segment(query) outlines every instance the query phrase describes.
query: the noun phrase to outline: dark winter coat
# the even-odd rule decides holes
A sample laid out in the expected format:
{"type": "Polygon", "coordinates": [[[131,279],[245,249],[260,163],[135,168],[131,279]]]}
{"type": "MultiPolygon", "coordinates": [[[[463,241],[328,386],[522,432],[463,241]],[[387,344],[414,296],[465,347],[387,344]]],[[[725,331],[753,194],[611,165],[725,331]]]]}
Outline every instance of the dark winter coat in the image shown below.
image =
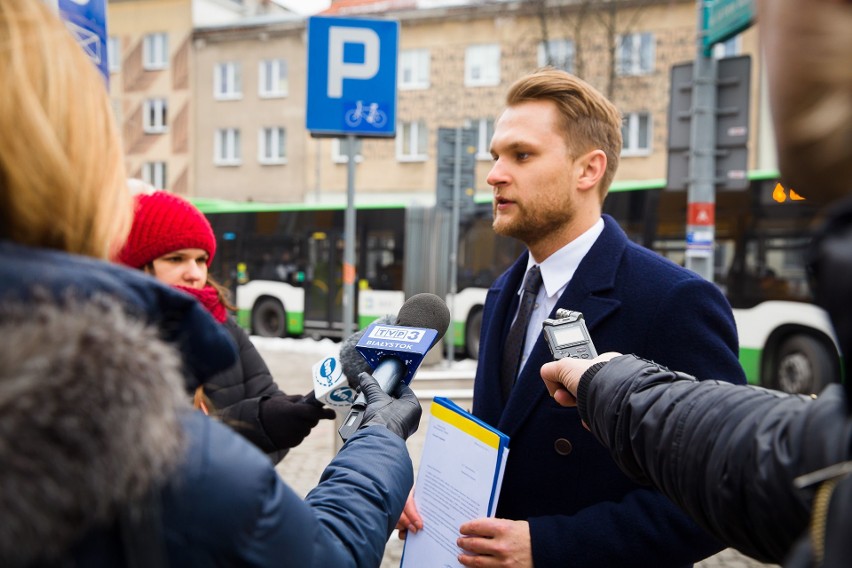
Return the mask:
{"type": "Polygon", "coordinates": [[[238,356],[238,364],[216,375],[206,382],[204,386],[205,395],[209,398],[217,416],[267,454],[275,464],[286,455],[288,449],[279,449],[266,433],[260,420],[260,405],[263,400],[275,394],[283,394],[274,381],[266,364],[246,333],[233,318],[228,317],[223,324],[237,346],[238,356]]]}
{"type": "MultiPolygon", "coordinates": [[[[604,365],[596,374],[592,369],[582,378],[578,394],[579,414],[619,466],[636,481],[654,484],[711,533],[745,553],[764,562],[780,563],[787,557],[787,566],[810,566],[812,543],[791,558],[790,549],[808,528],[816,490],[829,475],[818,475],[817,481],[799,490],[793,481],[798,477],[852,459],[852,423],[842,385],[830,385],[816,399],[753,387],[730,385],[713,381],[697,382],[694,378],[627,354],[604,365]]],[[[826,566],[852,567],[852,475],[846,474],[834,490],[823,518],[828,520],[825,536],[826,566]]]]}
{"type": "Polygon", "coordinates": [[[188,409],[180,371],[186,364],[203,378],[234,363],[234,353],[226,333],[197,302],[143,274],[87,258],[0,242],[0,295],[8,305],[23,306],[12,331],[4,329],[0,365],[0,519],[0,566],[19,566],[71,557],[81,566],[122,566],[124,550],[118,520],[139,497],[154,490],[163,538],[147,542],[152,547],[164,541],[164,553],[171,566],[379,566],[386,541],[396,523],[413,482],[412,466],[403,440],[380,425],[364,428],[351,438],[323,472],[321,483],[303,500],[283,483],[264,454],[224,425],[188,409]],[[87,300],[68,300],[70,291],[85,298],[104,295],[120,300],[118,305],[92,308],[87,300]],[[68,305],[57,314],[55,301],[68,305]],[[179,357],[170,345],[181,347],[179,357]]]}
{"type": "MultiPolygon", "coordinates": [[[[473,414],[510,435],[510,452],[496,516],[529,522],[535,568],[556,566],[637,567],[684,566],[717,551],[722,547],[658,491],[632,482],[620,471],[607,452],[581,425],[576,408],[563,408],[549,397],[540,375],[540,366],[553,359],[541,334],[538,338],[505,407],[502,399],[499,370],[503,345],[518,304],[518,292],[527,264],[525,252],[509,270],[497,279],[488,292],[482,320],[482,337],[474,390],[473,414]]],[[[629,241],[614,219],[604,214],[605,228],[582,262],[554,308],[582,311],[597,351],[635,352],[694,373],[701,378],[720,378],[744,384],[745,378],[737,357],[738,339],[730,306],[719,290],[701,277],[629,241]]]]}

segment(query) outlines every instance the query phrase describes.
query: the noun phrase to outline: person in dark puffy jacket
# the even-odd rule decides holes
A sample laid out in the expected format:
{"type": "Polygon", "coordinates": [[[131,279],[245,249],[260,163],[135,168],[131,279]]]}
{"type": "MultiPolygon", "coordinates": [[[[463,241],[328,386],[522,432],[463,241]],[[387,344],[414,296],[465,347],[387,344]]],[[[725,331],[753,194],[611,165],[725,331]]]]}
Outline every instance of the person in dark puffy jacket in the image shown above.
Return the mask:
{"type": "MultiPolygon", "coordinates": [[[[753,557],[791,567],[852,567],[852,396],[852,384],[848,371],[815,397],[787,394],[756,387],[737,386],[715,381],[697,382],[693,377],[632,355],[607,353],[592,361],[565,359],[543,365],[540,372],[551,395],[562,406],[577,405],[581,419],[627,474],[638,481],[653,484],[719,539],[753,557]]],[[[830,203],[823,226],[811,246],[810,261],[814,298],[830,315],[840,349],[847,364],[852,350],[852,313],[848,301],[852,288],[852,199],[849,194],[852,172],[852,3],[848,0],[760,0],[758,15],[782,176],[798,193],[815,202],[830,203]]]]}
{"type": "Polygon", "coordinates": [[[269,455],[273,462],[279,462],[289,449],[300,444],[321,419],[332,419],[336,416],[333,410],[300,401],[303,395],[287,395],[276,385],[266,364],[244,331],[228,313],[233,308],[228,299],[228,292],[207,273],[216,252],[216,239],[209,221],[195,206],[182,197],[163,191],[136,194],[133,224],[126,242],[116,258],[122,264],[145,271],[161,281],[195,297],[230,334],[238,348],[239,364],[205,382],[202,396],[196,396],[196,406],[214,414],[269,455]]]}
{"type": "Polygon", "coordinates": [[[259,450],[229,428],[188,407],[188,393],[237,361],[234,345],[226,331],[196,300],[138,271],[105,262],[125,236],[133,216],[121,145],[103,80],[47,3],[29,0],[0,0],[0,130],[21,136],[0,136],[0,411],[0,566],[211,566],[376,567],[414,479],[405,441],[418,425],[421,407],[409,388],[398,388],[395,398],[383,393],[374,378],[362,373],[362,387],[368,403],[363,424],[326,468],[319,483],[303,501],[280,479],[270,461],[259,450]]]}

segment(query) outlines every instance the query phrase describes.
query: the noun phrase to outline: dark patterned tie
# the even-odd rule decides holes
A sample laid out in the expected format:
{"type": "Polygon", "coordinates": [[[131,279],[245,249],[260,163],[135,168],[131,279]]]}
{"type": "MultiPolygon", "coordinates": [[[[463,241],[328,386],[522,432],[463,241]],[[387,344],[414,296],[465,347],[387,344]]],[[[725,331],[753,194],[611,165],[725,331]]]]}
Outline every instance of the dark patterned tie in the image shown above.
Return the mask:
{"type": "Polygon", "coordinates": [[[542,282],[539,266],[533,266],[527,272],[524,280],[523,291],[520,301],[517,316],[506,338],[501,369],[501,381],[503,400],[507,400],[514,384],[523,352],[527,328],[537,295],[542,282]]]}

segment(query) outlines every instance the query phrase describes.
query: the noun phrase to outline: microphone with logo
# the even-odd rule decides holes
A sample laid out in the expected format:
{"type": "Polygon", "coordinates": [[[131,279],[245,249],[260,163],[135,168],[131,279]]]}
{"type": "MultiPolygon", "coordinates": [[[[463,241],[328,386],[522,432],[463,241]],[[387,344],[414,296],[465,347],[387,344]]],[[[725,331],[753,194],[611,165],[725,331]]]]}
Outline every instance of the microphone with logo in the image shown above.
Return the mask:
{"type": "MultiPolygon", "coordinates": [[[[450,319],[449,311],[444,301],[434,294],[423,293],[412,296],[401,307],[395,324],[391,325],[375,322],[367,327],[355,348],[372,369],[371,374],[385,393],[392,394],[399,383],[409,384],[426,354],[444,335],[449,325],[450,319]]],[[[362,425],[367,404],[365,396],[362,392],[356,399],[338,432],[345,443],[362,425]]],[[[342,347],[340,359],[344,359],[344,351],[342,347]]]]}
{"type": "MultiPolygon", "coordinates": [[[[349,410],[357,396],[358,376],[361,372],[371,372],[372,369],[365,359],[357,352],[355,346],[364,334],[367,328],[354,333],[342,342],[339,356],[328,356],[312,366],[313,390],[303,397],[300,402],[311,404],[317,406],[327,406],[333,409],[340,415],[349,410]]],[[[397,318],[389,314],[378,319],[373,323],[386,325],[395,323],[397,318]]]]}

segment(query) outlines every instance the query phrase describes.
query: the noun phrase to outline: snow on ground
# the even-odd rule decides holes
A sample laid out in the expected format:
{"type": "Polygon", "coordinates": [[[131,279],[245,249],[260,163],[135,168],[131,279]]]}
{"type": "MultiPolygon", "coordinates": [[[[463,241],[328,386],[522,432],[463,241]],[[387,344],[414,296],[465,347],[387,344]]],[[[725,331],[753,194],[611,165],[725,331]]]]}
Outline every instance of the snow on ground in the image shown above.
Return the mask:
{"type": "MultiPolygon", "coordinates": [[[[305,354],[315,354],[320,358],[327,356],[339,356],[341,342],[325,338],[318,340],[307,338],[271,338],[252,335],[250,339],[257,348],[267,351],[294,352],[305,354]]],[[[476,361],[472,359],[455,360],[449,366],[443,357],[439,362],[429,365],[434,370],[475,371],[476,367],[476,361]]],[[[434,357],[434,354],[430,353],[430,357],[434,357]]]]}

